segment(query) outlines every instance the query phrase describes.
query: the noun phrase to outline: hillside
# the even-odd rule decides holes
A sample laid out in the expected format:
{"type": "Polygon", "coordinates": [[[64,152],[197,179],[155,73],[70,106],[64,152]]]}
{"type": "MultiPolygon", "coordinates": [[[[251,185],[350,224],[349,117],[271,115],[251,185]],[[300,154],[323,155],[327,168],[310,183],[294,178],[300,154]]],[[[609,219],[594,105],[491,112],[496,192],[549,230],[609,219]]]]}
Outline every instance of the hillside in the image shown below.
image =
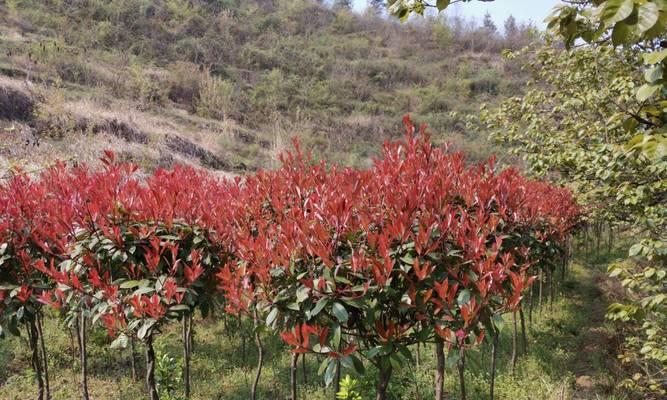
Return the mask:
{"type": "Polygon", "coordinates": [[[493,27],[456,19],[428,19],[417,24],[403,25],[370,11],[363,15],[330,8],[313,1],[241,0],[43,1],[0,1],[0,128],[4,137],[0,148],[0,166],[19,165],[37,166],[55,159],[95,160],[103,149],[111,149],[149,169],[184,162],[231,174],[275,165],[276,156],[295,136],[318,157],[349,165],[366,166],[380,142],[397,134],[402,115],[407,113],[428,124],[437,142],[451,141],[476,160],[485,158],[494,150],[483,134],[467,131],[462,120],[465,114],[477,109],[479,104],[520,92],[525,77],[517,67],[506,63],[500,55],[503,48],[517,48],[531,40],[531,28],[514,26],[503,36],[493,27]]]}

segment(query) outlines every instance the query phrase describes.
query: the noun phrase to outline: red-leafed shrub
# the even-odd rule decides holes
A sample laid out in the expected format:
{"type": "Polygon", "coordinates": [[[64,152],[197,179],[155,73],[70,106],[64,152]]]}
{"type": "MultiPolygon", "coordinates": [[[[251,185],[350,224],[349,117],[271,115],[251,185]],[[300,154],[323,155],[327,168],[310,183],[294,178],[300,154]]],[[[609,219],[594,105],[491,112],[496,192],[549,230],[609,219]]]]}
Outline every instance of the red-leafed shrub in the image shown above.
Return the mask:
{"type": "Polygon", "coordinates": [[[339,365],[363,369],[362,355],[379,369],[378,397],[383,399],[391,373],[409,355],[412,344],[434,340],[462,350],[480,343],[489,331],[495,332],[494,321],[499,315],[516,310],[540,270],[552,271],[569,233],[578,223],[579,210],[569,191],[526,178],[514,169],[498,172],[493,161],[470,166],[462,154],[436,147],[405,118],[407,132],[403,140],[387,143],[371,169],[359,170],[316,163],[297,148],[283,155],[283,167],[232,181],[216,179],[206,172],[179,166],[171,171],[159,170],[149,176],[140,176],[135,165],[116,163],[111,153],[104,155],[102,168],[55,166],[33,180],[22,174],[0,186],[0,295],[3,326],[12,327],[37,315],[43,303],[101,321],[121,345],[130,335],[146,341],[149,364],[147,379],[151,400],[158,398],[152,371],[152,338],[163,324],[176,319],[189,318],[198,306],[205,315],[221,290],[227,312],[251,314],[256,324],[263,318],[296,353],[312,352],[325,356],[325,379],[331,382],[339,365]]]}
{"type": "Polygon", "coordinates": [[[235,236],[239,264],[227,265],[219,275],[221,286],[242,310],[252,305],[266,312],[268,324],[283,332],[282,337],[298,352],[310,351],[328,355],[325,379],[332,381],[335,369],[331,357],[346,365],[362,366],[354,351],[358,349],[382,371],[378,391],[384,391],[393,367],[400,365],[400,355],[410,355],[407,346],[439,337],[455,347],[464,348],[479,343],[497,315],[516,309],[534,278],[530,266],[539,261],[530,246],[536,243],[558,245],[576,222],[578,211],[569,192],[526,179],[513,170],[496,173],[492,163],[468,167],[462,155],[433,147],[423,132],[417,137],[414,126],[406,119],[408,131],[404,141],[385,144],[382,155],[371,170],[361,171],[316,164],[299,152],[285,154],[283,168],[258,174],[247,180],[244,193],[246,207],[240,210],[235,236]]]}

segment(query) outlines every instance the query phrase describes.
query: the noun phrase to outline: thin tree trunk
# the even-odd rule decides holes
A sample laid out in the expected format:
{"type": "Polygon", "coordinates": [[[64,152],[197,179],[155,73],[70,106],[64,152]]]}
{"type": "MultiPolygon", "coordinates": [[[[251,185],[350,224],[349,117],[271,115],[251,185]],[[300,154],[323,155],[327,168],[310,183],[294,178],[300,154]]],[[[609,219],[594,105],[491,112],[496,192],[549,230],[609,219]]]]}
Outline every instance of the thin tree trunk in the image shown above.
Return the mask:
{"type": "Polygon", "coordinates": [[[588,264],[590,256],[589,245],[589,230],[587,225],[584,230],[584,247],[585,259],[588,264]]]}
{"type": "Polygon", "coordinates": [[[26,329],[28,336],[28,341],[31,352],[31,364],[36,376],[37,390],[38,388],[37,396],[37,400],[44,400],[45,390],[42,372],[42,365],[39,357],[38,334],[35,321],[33,320],[26,323],[26,329]]]}
{"type": "Polygon", "coordinates": [[[304,385],[307,385],[307,373],[306,358],[306,354],[302,354],[301,358],[302,362],[302,367],[303,381],[304,385]]]}
{"type": "Polygon", "coordinates": [[[538,280],[539,278],[539,283],[538,304],[538,317],[541,317],[542,309],[543,289],[543,280],[544,274],[542,270],[540,269],[539,275],[538,280]]]}
{"type": "Polygon", "coordinates": [[[512,332],[512,344],[511,367],[511,372],[514,376],[516,367],[517,357],[517,327],[516,310],[512,314],[513,327],[512,332]]]}
{"type": "Polygon", "coordinates": [[[135,339],[134,335],[131,335],[130,338],[131,362],[131,368],[132,380],[136,382],[138,380],[138,376],[136,364],[136,354],[135,343],[135,339]]]}
{"type": "Polygon", "coordinates": [[[596,235],[596,257],[600,257],[600,247],[602,232],[602,226],[600,222],[599,221],[596,225],[595,231],[596,235]]]}
{"type": "Polygon", "coordinates": [[[419,369],[421,365],[421,345],[419,341],[416,346],[416,365],[417,369],[419,369]]]}
{"type": "Polygon", "coordinates": [[[436,359],[435,384],[435,400],[445,400],[444,382],[445,384],[445,364],[444,341],[440,337],[436,337],[435,347],[436,359]]]}
{"type": "Polygon", "coordinates": [[[387,400],[387,391],[391,376],[392,372],[392,367],[390,366],[386,368],[379,368],[379,373],[376,394],[376,400],[387,400]]]}
{"type": "Polygon", "coordinates": [[[459,351],[458,370],[459,377],[460,393],[460,400],[466,400],[465,376],[464,374],[465,370],[465,350],[462,346],[459,351]]]}
{"type": "MultiPolygon", "coordinates": [[[[74,340],[74,334],[73,329],[69,328],[68,329],[69,336],[70,342],[70,348],[72,361],[73,363],[76,361],[77,357],[77,350],[75,349],[74,340]]],[[[74,331],[78,332],[78,323],[75,322],[74,331]]],[[[78,333],[77,332],[77,337],[78,337],[78,333]]]]}
{"type": "Polygon", "coordinates": [[[251,400],[257,400],[257,390],[259,383],[261,375],[264,357],[264,351],[260,335],[258,328],[259,324],[258,314],[256,308],[253,311],[253,320],[255,331],[255,341],[257,346],[258,352],[258,359],[256,373],[251,389],[251,400]]]}
{"type": "Polygon", "coordinates": [[[146,361],[146,381],[147,389],[149,396],[149,400],[159,400],[159,394],[157,390],[155,377],[155,373],[156,361],[155,352],[153,346],[153,339],[152,333],[145,337],[144,341],[146,349],[145,353],[146,361]]]}
{"type": "Polygon", "coordinates": [[[520,321],[521,325],[522,341],[522,350],[523,354],[527,354],[528,348],[527,339],[527,335],[525,319],[522,303],[519,308],[520,321]]]}
{"type": "Polygon", "coordinates": [[[552,270],[550,269],[548,273],[549,285],[549,296],[550,300],[549,305],[549,309],[550,313],[553,313],[553,306],[555,294],[554,279],[554,274],[552,270]]]}
{"type": "MultiPolygon", "coordinates": [[[[333,396],[334,394],[334,400],[337,399],[337,393],[340,392],[341,369],[341,365],[340,360],[335,360],[336,364],[335,375],[333,384],[334,391],[333,396]]],[[[338,347],[338,351],[341,352],[342,350],[342,339],[338,347]]]]}
{"type": "Polygon", "coordinates": [[[490,391],[490,400],[494,399],[495,380],[496,374],[497,358],[499,333],[495,331],[493,338],[492,344],[491,363],[490,391]]]}
{"type": "Polygon", "coordinates": [[[608,236],[607,251],[608,255],[611,254],[612,249],[613,245],[613,226],[610,224],[609,223],[608,230],[608,236]]]}
{"type": "Polygon", "coordinates": [[[183,353],[184,361],[183,369],[184,385],[184,394],[186,399],[190,397],[190,369],[191,347],[192,320],[191,313],[187,312],[183,317],[183,345],[184,355],[183,353]]]}
{"type": "Polygon", "coordinates": [[[80,381],[81,388],[82,400],[89,400],[87,372],[87,353],[86,322],[85,313],[83,308],[80,310],[78,328],[79,347],[81,370],[81,383],[80,381]]]}
{"type": "Polygon", "coordinates": [[[45,394],[47,400],[51,400],[50,384],[48,368],[48,360],[43,333],[42,315],[39,312],[36,316],[37,328],[39,339],[40,348],[43,366],[43,370],[45,386],[45,394]]]}
{"type": "Polygon", "coordinates": [[[534,297],[534,285],[531,285],[530,290],[529,306],[529,310],[528,317],[529,325],[532,326],[533,320],[534,297]]]}
{"type": "Polygon", "coordinates": [[[297,395],[297,377],[298,359],[299,355],[296,353],[291,354],[290,373],[290,378],[291,396],[291,400],[298,400],[297,395]]]}
{"type": "Polygon", "coordinates": [[[246,348],[246,337],[245,333],[243,329],[243,322],[241,318],[241,315],[239,313],[238,318],[238,325],[241,338],[241,350],[242,366],[245,367],[247,361],[246,348]]]}

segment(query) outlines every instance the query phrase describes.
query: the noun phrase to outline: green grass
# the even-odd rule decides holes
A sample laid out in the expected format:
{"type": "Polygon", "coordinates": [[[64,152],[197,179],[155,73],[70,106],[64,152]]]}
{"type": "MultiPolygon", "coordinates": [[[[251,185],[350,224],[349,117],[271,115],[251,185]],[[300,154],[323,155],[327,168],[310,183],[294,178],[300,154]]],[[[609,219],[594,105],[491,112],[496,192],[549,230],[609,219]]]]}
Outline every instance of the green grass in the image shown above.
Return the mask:
{"type": "MultiPolygon", "coordinates": [[[[614,390],[612,346],[613,330],[604,319],[606,303],[598,285],[605,276],[600,265],[609,260],[597,259],[595,267],[584,268],[580,263],[574,263],[565,282],[559,286],[559,293],[551,311],[548,304],[533,313],[533,323],[528,326],[528,354],[520,354],[515,375],[510,372],[511,336],[511,317],[507,316],[501,337],[496,386],[496,399],[623,399],[614,390]]],[[[196,324],[195,346],[192,367],[193,399],[248,399],[256,361],[256,354],[250,326],[239,329],[231,318],[226,324],[221,320],[198,320],[196,324]],[[246,340],[245,358],[242,349],[243,336],[246,340]]],[[[105,330],[96,330],[91,334],[89,346],[91,398],[103,400],[133,400],[145,398],[143,381],[133,382],[130,377],[129,350],[109,350],[105,330]]],[[[78,362],[66,331],[53,314],[47,318],[46,334],[53,400],[78,398],[78,362]]],[[[0,399],[22,400],[34,394],[33,376],[29,367],[27,345],[23,339],[9,338],[0,342],[0,362],[7,367],[0,371],[0,399]]],[[[427,346],[421,349],[421,364],[409,363],[393,376],[390,391],[394,399],[433,399],[432,379],[435,363],[432,348],[427,346]]],[[[278,338],[265,339],[268,355],[262,376],[259,399],[286,399],[289,394],[289,355],[278,338]]],[[[470,399],[488,399],[490,347],[484,344],[480,349],[468,351],[467,358],[466,383],[470,399]]],[[[333,390],[323,388],[317,373],[319,362],[314,356],[307,356],[307,384],[303,384],[303,372],[299,361],[300,398],[311,400],[333,399],[333,390]]],[[[156,343],[158,354],[169,353],[180,363],[180,327],[176,323],[163,331],[156,343]]],[[[355,376],[365,400],[371,398],[376,373],[369,367],[366,376],[355,376]]],[[[447,368],[446,390],[451,398],[458,398],[458,385],[453,366],[447,368]]],[[[140,372],[143,372],[143,361],[139,360],[140,372]]]]}

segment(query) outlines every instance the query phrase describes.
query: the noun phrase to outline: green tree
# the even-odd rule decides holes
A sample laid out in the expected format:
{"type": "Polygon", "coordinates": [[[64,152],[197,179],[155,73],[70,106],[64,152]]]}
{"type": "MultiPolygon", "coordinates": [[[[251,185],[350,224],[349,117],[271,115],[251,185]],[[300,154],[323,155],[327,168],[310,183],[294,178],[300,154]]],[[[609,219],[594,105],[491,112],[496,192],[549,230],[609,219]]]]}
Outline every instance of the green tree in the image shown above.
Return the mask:
{"type": "MultiPolygon", "coordinates": [[[[529,64],[535,74],[534,85],[524,96],[507,100],[497,110],[483,110],[481,120],[495,138],[514,148],[526,161],[529,168],[536,174],[562,180],[574,188],[582,199],[594,208],[591,218],[604,218],[623,223],[632,228],[639,241],[629,249],[629,261],[609,267],[611,275],[619,278],[628,293],[624,302],[611,305],[608,316],[630,328],[620,360],[629,365],[634,377],[621,382],[625,386],[663,396],[667,391],[665,378],[667,367],[667,267],[667,85],[667,2],[663,0],[577,0],[561,5],[547,19],[550,36],[561,38],[568,50],[542,49],[529,64]]],[[[404,20],[414,13],[423,14],[429,6],[442,11],[450,5],[451,0],[440,0],[436,2],[392,0],[389,12],[404,20]]],[[[525,59],[528,53],[518,55],[525,59]]]]}
{"type": "Polygon", "coordinates": [[[635,368],[628,368],[634,378],[625,380],[623,384],[634,389],[664,394],[664,388],[660,382],[667,364],[666,306],[667,294],[665,233],[667,229],[667,161],[665,148],[650,142],[646,135],[637,132],[651,132],[645,122],[651,118],[645,102],[636,98],[635,90],[644,79],[637,68],[642,64],[633,50],[617,50],[609,45],[568,50],[551,47],[540,48],[532,59],[531,48],[516,54],[507,52],[508,57],[531,58],[526,64],[533,74],[533,80],[524,95],[506,100],[498,108],[489,109],[483,108],[479,119],[492,136],[519,155],[534,174],[559,181],[575,189],[582,203],[590,205],[589,221],[610,221],[630,228],[642,240],[630,249],[630,256],[635,262],[624,262],[610,266],[611,276],[618,277],[629,292],[624,304],[616,303],[609,307],[609,318],[622,322],[625,328],[631,328],[620,359],[635,368]]]}
{"type": "Polygon", "coordinates": [[[352,6],[352,1],[350,0],[335,0],[333,4],[334,9],[340,9],[351,10],[352,6]]]}
{"type": "Polygon", "coordinates": [[[493,34],[497,33],[497,27],[492,19],[491,14],[487,11],[484,16],[482,24],[484,30],[491,34],[493,34]]]}

